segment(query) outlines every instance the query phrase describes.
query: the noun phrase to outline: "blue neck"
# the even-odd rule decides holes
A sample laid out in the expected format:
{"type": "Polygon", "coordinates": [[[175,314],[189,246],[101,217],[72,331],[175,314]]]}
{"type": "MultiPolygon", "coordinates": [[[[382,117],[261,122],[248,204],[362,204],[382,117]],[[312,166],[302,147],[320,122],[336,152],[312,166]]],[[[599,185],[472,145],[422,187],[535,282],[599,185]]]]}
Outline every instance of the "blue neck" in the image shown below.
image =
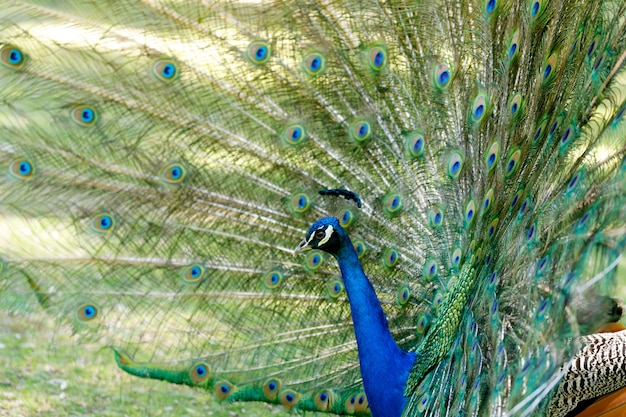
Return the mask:
{"type": "Polygon", "coordinates": [[[409,373],[415,360],[416,354],[402,351],[395,342],[389,331],[384,313],[372,285],[366,276],[351,242],[344,231],[341,247],[335,256],[339,265],[350,304],[352,317],[358,348],[358,353],[363,381],[370,408],[374,417],[400,417],[407,400],[403,393],[409,373]]]}

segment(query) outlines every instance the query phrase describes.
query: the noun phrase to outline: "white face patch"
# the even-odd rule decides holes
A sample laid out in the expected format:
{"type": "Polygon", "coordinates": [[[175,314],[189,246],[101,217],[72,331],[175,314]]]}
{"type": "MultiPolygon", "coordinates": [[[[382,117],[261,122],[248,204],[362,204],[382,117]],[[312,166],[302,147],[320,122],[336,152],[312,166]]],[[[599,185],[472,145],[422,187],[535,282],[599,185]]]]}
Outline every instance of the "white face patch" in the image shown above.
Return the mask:
{"type": "Polygon", "coordinates": [[[320,246],[328,242],[334,231],[334,229],[332,225],[328,225],[325,231],[325,237],[321,240],[320,241],[318,246],[320,246]]]}

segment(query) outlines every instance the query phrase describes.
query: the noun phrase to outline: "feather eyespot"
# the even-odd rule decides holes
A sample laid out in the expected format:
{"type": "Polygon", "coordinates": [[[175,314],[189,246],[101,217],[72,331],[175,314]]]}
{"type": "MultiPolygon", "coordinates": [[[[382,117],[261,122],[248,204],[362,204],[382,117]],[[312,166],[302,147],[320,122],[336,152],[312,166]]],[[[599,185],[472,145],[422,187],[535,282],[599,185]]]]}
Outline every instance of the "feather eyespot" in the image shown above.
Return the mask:
{"type": "Polygon", "coordinates": [[[432,226],[437,227],[441,227],[443,223],[444,219],[444,215],[443,210],[442,208],[438,206],[433,206],[429,211],[429,221],[431,225],[432,226]]]}
{"type": "Polygon", "coordinates": [[[438,265],[437,261],[433,259],[429,259],[424,265],[422,271],[422,275],[425,281],[430,282],[433,278],[437,276],[438,272],[438,265]]]}
{"type": "Polygon", "coordinates": [[[263,385],[263,391],[264,395],[267,400],[275,400],[278,396],[281,386],[281,381],[273,378],[266,381],[263,385]]]}
{"type": "Polygon", "coordinates": [[[304,266],[307,271],[311,272],[315,271],[321,267],[324,259],[323,254],[320,250],[313,250],[308,252],[304,260],[304,266]]]}
{"type": "Polygon", "coordinates": [[[268,62],[268,61],[271,56],[271,47],[268,42],[259,40],[251,43],[248,47],[246,51],[246,55],[249,61],[256,65],[263,65],[268,62]]]}
{"type": "Polygon", "coordinates": [[[516,171],[519,165],[521,156],[521,151],[519,148],[515,148],[510,151],[505,168],[505,177],[511,177],[516,171]]]}
{"type": "Polygon", "coordinates": [[[10,69],[18,70],[23,66],[26,60],[24,55],[22,51],[18,48],[14,46],[10,45],[4,45],[0,50],[0,62],[10,69]]]}
{"type": "Polygon", "coordinates": [[[92,126],[97,122],[98,116],[94,108],[90,106],[84,105],[80,105],[73,108],[70,113],[71,119],[75,122],[81,126],[86,127],[92,126]]]}
{"type": "Polygon", "coordinates": [[[309,196],[305,193],[296,193],[290,198],[290,202],[289,206],[291,211],[296,214],[299,215],[304,213],[311,208],[312,204],[309,196]]]}
{"type": "Polygon", "coordinates": [[[305,141],[307,137],[305,127],[301,124],[295,123],[287,126],[283,131],[280,136],[284,143],[292,146],[301,145],[305,141]]]}
{"type": "Polygon", "coordinates": [[[160,59],[155,62],[152,67],[152,71],[154,76],[160,80],[166,82],[170,82],[174,80],[178,77],[178,69],[175,62],[170,59],[160,59]]]}
{"type": "Polygon", "coordinates": [[[425,142],[425,138],[423,134],[418,132],[411,132],[405,135],[405,149],[409,157],[413,158],[413,159],[421,157],[423,155],[425,142]]]}
{"type": "Polygon", "coordinates": [[[201,385],[209,379],[210,375],[210,367],[205,363],[197,363],[192,365],[189,371],[189,375],[192,381],[196,385],[201,385]]]}
{"type": "Polygon", "coordinates": [[[365,143],[371,136],[372,132],[370,124],[367,120],[357,120],[352,123],[349,130],[350,132],[350,136],[354,142],[360,145],[365,143]]]}
{"type": "Polygon", "coordinates": [[[86,322],[91,321],[97,318],[99,313],[98,309],[95,305],[91,304],[83,304],[78,308],[76,313],[78,320],[82,322],[86,322]]]}
{"type": "Polygon", "coordinates": [[[21,180],[26,180],[30,179],[34,176],[35,172],[34,166],[31,162],[26,159],[18,159],[11,162],[9,166],[9,171],[10,175],[16,179],[21,180]]]}
{"type": "Polygon", "coordinates": [[[367,250],[364,242],[360,240],[354,240],[353,242],[353,246],[357,254],[357,257],[360,259],[366,254],[367,250]]]}
{"type": "Polygon", "coordinates": [[[431,320],[429,315],[423,312],[421,312],[416,318],[416,333],[420,335],[424,334],[428,328],[431,320]]]}
{"type": "Polygon", "coordinates": [[[401,195],[395,192],[391,192],[384,197],[382,201],[383,206],[383,210],[387,216],[394,216],[398,214],[402,211],[403,207],[403,200],[401,195]]]}
{"type": "Polygon", "coordinates": [[[388,268],[392,268],[396,266],[400,260],[400,256],[399,251],[393,248],[387,248],[384,252],[382,258],[382,262],[384,267],[388,268]]]}
{"type": "Polygon", "coordinates": [[[453,151],[450,155],[447,165],[447,173],[449,177],[453,179],[457,179],[460,175],[462,170],[464,161],[463,154],[459,151],[453,151]]]}
{"type": "Polygon", "coordinates": [[[475,199],[470,199],[466,205],[464,211],[464,218],[463,220],[466,227],[471,225],[472,224],[475,217],[476,209],[476,204],[474,200],[475,199]]]}
{"type": "Polygon", "coordinates": [[[282,271],[277,269],[273,269],[265,273],[263,277],[263,281],[266,288],[270,289],[274,289],[280,286],[284,278],[284,275],[282,271]]]}
{"type": "Polygon", "coordinates": [[[182,165],[178,163],[171,163],[163,168],[161,172],[161,178],[165,181],[171,184],[179,184],[185,179],[187,172],[186,168],[182,165]]]}
{"type": "Polygon", "coordinates": [[[398,305],[403,306],[407,304],[411,296],[411,291],[409,286],[406,285],[399,287],[396,297],[398,305]]]}
{"type": "Polygon", "coordinates": [[[520,38],[519,31],[516,31],[512,36],[509,42],[508,47],[507,53],[508,59],[509,61],[513,61],[518,55],[519,57],[519,46],[520,38]]]}
{"type": "Polygon", "coordinates": [[[182,274],[183,280],[187,283],[192,284],[197,283],[203,280],[204,276],[205,276],[206,270],[205,266],[199,263],[196,263],[189,265],[183,269],[182,274]]]}
{"type": "Polygon", "coordinates": [[[387,52],[384,46],[373,46],[368,50],[367,55],[367,60],[369,67],[373,70],[377,72],[382,70],[386,66],[387,60],[387,52]]]}
{"type": "Polygon", "coordinates": [[[318,410],[323,411],[329,411],[330,409],[331,404],[331,400],[333,397],[333,393],[328,390],[324,390],[320,392],[315,396],[315,404],[318,410]]]}
{"type": "Polygon", "coordinates": [[[295,391],[287,389],[280,393],[280,395],[279,399],[281,404],[287,409],[292,409],[297,405],[299,398],[298,394],[295,391]]]}
{"type": "Polygon", "coordinates": [[[346,209],[339,218],[340,225],[345,229],[352,225],[355,219],[355,216],[352,210],[346,209]]]}
{"type": "Polygon", "coordinates": [[[433,66],[433,70],[432,74],[434,87],[438,90],[444,90],[448,88],[452,80],[453,76],[450,66],[444,63],[440,63],[433,66]]]}
{"type": "Polygon", "coordinates": [[[92,230],[102,234],[108,233],[112,231],[115,227],[115,220],[111,214],[105,213],[101,213],[96,215],[92,218],[90,223],[92,230]]]}
{"type": "Polygon", "coordinates": [[[322,53],[318,52],[311,52],[304,57],[302,65],[304,72],[311,76],[317,76],[325,72],[326,66],[326,58],[322,53]]]}
{"type": "Polygon", "coordinates": [[[343,282],[339,279],[333,279],[328,282],[327,287],[327,292],[330,298],[334,300],[338,298],[342,295],[344,291],[344,287],[343,282]]]}
{"type": "Polygon", "coordinates": [[[457,249],[456,247],[451,255],[451,263],[453,268],[458,269],[461,260],[462,254],[462,253],[461,249],[457,247],[457,249]]]}
{"type": "Polygon", "coordinates": [[[214,388],[214,392],[216,396],[219,400],[226,400],[232,393],[234,389],[234,387],[230,382],[223,380],[215,383],[214,388]]]}

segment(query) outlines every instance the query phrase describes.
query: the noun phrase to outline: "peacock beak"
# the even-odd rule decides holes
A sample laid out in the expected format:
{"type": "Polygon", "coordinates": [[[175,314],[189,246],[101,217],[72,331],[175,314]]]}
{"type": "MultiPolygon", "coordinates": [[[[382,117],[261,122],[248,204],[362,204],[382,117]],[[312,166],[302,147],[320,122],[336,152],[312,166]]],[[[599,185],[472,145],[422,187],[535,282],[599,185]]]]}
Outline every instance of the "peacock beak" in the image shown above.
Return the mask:
{"type": "Polygon", "coordinates": [[[307,239],[303,239],[295,249],[294,251],[294,255],[297,255],[301,253],[312,249],[312,247],[308,245],[309,241],[307,239]]]}

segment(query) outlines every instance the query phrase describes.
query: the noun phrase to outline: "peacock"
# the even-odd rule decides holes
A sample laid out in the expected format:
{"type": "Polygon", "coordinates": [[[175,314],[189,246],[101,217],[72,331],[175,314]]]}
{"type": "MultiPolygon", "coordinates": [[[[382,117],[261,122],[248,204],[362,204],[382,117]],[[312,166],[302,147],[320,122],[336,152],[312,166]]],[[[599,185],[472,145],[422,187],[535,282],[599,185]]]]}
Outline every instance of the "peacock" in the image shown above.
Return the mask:
{"type": "Polygon", "coordinates": [[[603,326],[620,320],[622,303],[610,294],[626,242],[626,4],[620,0],[594,2],[546,0],[122,0],[108,1],[2,0],[0,10],[0,308],[17,315],[36,308],[50,315],[79,343],[89,341],[111,349],[111,365],[135,376],[210,390],[218,400],[282,404],[287,410],[361,416],[570,416],[599,407],[597,399],[626,387],[626,332],[599,333],[603,326]]]}

